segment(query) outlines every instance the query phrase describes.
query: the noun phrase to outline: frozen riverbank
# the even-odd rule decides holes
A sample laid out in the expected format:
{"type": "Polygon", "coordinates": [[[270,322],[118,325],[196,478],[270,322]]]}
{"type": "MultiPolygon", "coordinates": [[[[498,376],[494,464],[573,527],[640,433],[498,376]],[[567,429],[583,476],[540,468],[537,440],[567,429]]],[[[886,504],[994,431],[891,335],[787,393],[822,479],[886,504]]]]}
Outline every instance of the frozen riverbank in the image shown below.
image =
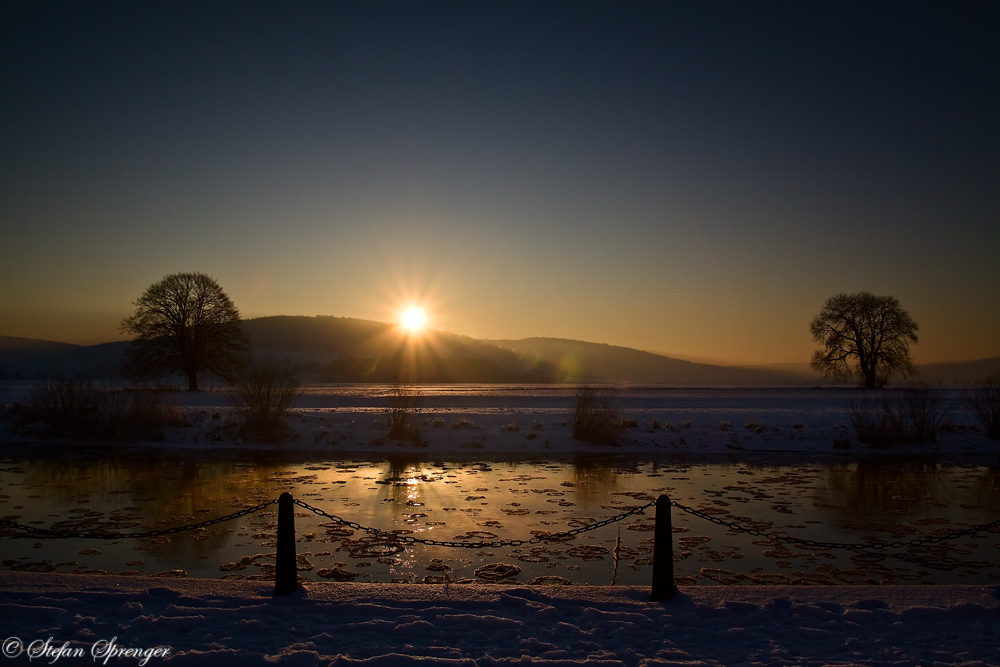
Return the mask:
{"type": "Polygon", "coordinates": [[[57,647],[66,642],[89,651],[86,659],[63,659],[59,664],[91,664],[89,652],[95,643],[116,638],[119,646],[143,649],[170,647],[166,664],[261,665],[473,666],[510,665],[665,667],[669,665],[1000,665],[1000,586],[822,587],[683,587],[679,596],[666,603],[649,602],[647,588],[570,586],[416,585],[307,583],[304,589],[284,598],[271,598],[271,586],[261,582],[187,580],[0,572],[0,611],[6,634],[26,644],[51,637],[57,647]]]}
{"type": "MultiPolygon", "coordinates": [[[[707,454],[741,452],[799,452],[832,453],[868,451],[868,446],[857,441],[847,412],[850,402],[869,395],[856,389],[762,388],[716,387],[699,388],[635,387],[619,391],[618,406],[628,423],[617,446],[587,444],[572,437],[573,388],[562,385],[511,386],[493,385],[433,385],[421,388],[421,407],[412,420],[419,427],[420,443],[388,439],[387,387],[375,385],[318,385],[305,388],[290,421],[292,432],[286,440],[277,444],[245,442],[240,436],[235,414],[223,392],[178,393],[169,398],[180,417],[161,442],[147,444],[165,448],[268,449],[338,453],[366,452],[373,455],[417,449],[426,452],[460,454],[564,454],[580,452],[612,452],[654,454],[707,454]]],[[[943,390],[943,398],[950,407],[947,431],[939,433],[934,442],[897,446],[894,453],[986,453],[1000,451],[1000,442],[988,440],[962,405],[958,389],[943,390]]],[[[0,403],[25,399],[29,384],[0,386],[0,403]]],[[[6,435],[8,441],[31,441],[35,439],[6,435]]]]}

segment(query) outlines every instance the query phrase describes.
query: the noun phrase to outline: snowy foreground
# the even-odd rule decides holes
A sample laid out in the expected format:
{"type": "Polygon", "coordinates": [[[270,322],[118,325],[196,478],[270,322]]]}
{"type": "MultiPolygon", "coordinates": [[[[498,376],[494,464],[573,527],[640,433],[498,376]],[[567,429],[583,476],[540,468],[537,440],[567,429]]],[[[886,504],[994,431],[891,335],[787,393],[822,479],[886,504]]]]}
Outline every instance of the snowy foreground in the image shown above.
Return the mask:
{"type": "MultiPolygon", "coordinates": [[[[0,611],[8,654],[15,653],[14,637],[24,645],[51,637],[50,647],[82,648],[85,657],[60,657],[55,664],[95,664],[90,653],[105,651],[113,639],[117,648],[147,651],[168,646],[170,655],[151,657],[146,664],[193,665],[261,665],[472,666],[508,665],[665,667],[669,665],[1000,665],[1000,587],[962,586],[832,587],[685,587],[671,602],[648,602],[648,589],[631,587],[359,584],[313,583],[287,597],[271,598],[271,586],[259,582],[108,577],[0,572],[0,611]]],[[[140,664],[137,658],[119,658],[106,664],[140,664]]],[[[28,664],[24,652],[10,664],[28,664]]],[[[49,664],[52,658],[38,658],[32,664],[49,664]]]]}

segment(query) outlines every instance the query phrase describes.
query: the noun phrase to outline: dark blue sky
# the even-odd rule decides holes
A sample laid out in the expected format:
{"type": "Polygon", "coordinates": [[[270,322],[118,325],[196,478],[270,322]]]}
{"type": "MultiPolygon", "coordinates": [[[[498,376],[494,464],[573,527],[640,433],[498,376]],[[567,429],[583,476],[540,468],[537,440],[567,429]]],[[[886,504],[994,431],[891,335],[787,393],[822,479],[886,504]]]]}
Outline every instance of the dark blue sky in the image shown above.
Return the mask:
{"type": "Polygon", "coordinates": [[[995,3],[888,4],[804,3],[60,3],[26,2],[0,6],[0,333],[81,342],[115,340],[118,321],[145,287],[170,272],[203,271],[216,277],[246,315],[331,314],[390,320],[405,301],[423,302],[437,327],[481,337],[561,336],[634,346],[681,356],[748,362],[806,361],[812,348],[807,323],[832,293],[864,290],[897,296],[922,327],[918,362],[1000,355],[1000,224],[1000,11],[995,3]]]}

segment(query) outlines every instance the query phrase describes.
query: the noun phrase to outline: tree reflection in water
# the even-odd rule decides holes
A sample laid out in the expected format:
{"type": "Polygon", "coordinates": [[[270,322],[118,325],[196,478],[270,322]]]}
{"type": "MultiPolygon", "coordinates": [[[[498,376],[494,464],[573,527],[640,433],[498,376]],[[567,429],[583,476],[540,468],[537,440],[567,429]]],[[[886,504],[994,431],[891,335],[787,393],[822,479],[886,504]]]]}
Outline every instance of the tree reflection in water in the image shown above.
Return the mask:
{"type": "Polygon", "coordinates": [[[949,471],[951,467],[921,459],[912,460],[880,457],[842,464],[830,464],[827,468],[827,477],[831,501],[844,506],[846,512],[859,517],[869,518],[887,513],[912,510],[916,502],[937,498],[945,499],[954,493],[943,472],[949,471]]]}

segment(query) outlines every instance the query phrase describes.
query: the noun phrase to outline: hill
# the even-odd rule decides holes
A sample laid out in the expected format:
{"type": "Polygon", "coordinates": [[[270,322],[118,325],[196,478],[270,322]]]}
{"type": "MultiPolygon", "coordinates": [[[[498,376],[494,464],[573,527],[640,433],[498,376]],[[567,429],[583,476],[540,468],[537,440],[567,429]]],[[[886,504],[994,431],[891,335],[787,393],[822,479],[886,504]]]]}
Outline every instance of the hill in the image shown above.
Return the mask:
{"type": "MultiPolygon", "coordinates": [[[[982,359],[958,362],[945,362],[922,364],[915,364],[917,374],[911,379],[916,382],[932,384],[971,384],[1000,372],[1000,356],[982,359]]],[[[829,382],[811,368],[810,363],[784,363],[747,367],[752,369],[775,371],[797,376],[804,382],[819,384],[829,382]]],[[[898,380],[891,383],[891,387],[898,384],[898,380]]]]}
{"type": "Polygon", "coordinates": [[[62,353],[82,348],[81,346],[58,342],[20,337],[0,336],[0,379],[31,372],[35,363],[62,353]]]}
{"type": "Polygon", "coordinates": [[[550,382],[554,380],[553,369],[470,337],[434,331],[412,336],[389,323],[341,317],[273,316],[244,321],[244,327],[250,336],[257,358],[279,366],[288,366],[300,372],[318,373],[321,380],[333,382],[388,382],[397,377],[418,382],[550,382]]]}
{"type": "Polygon", "coordinates": [[[566,382],[577,381],[684,384],[800,384],[804,381],[793,374],[695,363],[624,347],[553,338],[530,338],[522,340],[480,340],[443,332],[427,332],[413,338],[392,324],[351,318],[278,316],[248,320],[243,324],[251,337],[257,355],[304,370],[318,371],[325,380],[343,382],[388,381],[397,375],[416,378],[422,382],[566,382]],[[327,360],[323,352],[337,357],[327,360]]]}
{"type": "Polygon", "coordinates": [[[962,362],[952,362],[917,365],[919,372],[915,379],[922,382],[950,384],[963,384],[972,383],[986,378],[994,374],[1000,373],[1000,357],[989,358],[962,362]]]}
{"type": "MultiPolygon", "coordinates": [[[[243,321],[258,362],[288,368],[314,381],[345,382],[387,382],[396,377],[422,382],[522,383],[587,381],[641,384],[712,385],[798,385],[824,382],[804,364],[732,367],[692,362],[624,347],[565,339],[537,337],[520,340],[482,340],[434,330],[412,337],[391,323],[343,317],[270,316],[243,321]]],[[[84,374],[93,377],[112,377],[117,374],[129,342],[117,342],[85,347],[50,341],[0,336],[0,379],[35,377],[42,373],[84,374]]],[[[922,365],[917,380],[934,383],[967,383],[1000,371],[1000,357],[973,361],[922,365]]]]}
{"type": "Polygon", "coordinates": [[[767,370],[720,366],[691,362],[625,347],[565,339],[539,337],[520,340],[489,340],[484,342],[498,345],[536,363],[547,363],[556,369],[556,378],[560,381],[590,380],[647,384],[719,384],[723,385],[802,384],[803,380],[793,374],[767,370]]]}

